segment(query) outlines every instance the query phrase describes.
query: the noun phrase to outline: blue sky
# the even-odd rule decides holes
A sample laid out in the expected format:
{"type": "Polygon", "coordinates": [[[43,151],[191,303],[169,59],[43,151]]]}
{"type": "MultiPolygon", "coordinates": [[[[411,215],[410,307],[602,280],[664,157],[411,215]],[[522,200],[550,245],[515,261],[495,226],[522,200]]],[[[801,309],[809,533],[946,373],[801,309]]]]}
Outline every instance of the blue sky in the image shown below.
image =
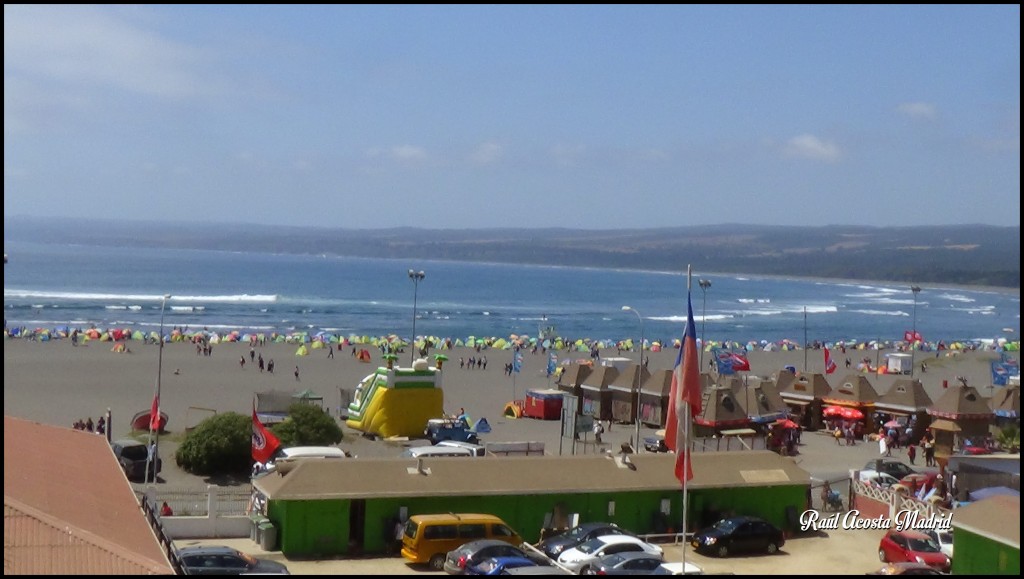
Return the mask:
{"type": "Polygon", "coordinates": [[[1020,224],[1020,5],[970,6],[250,6],[4,6],[4,215],[175,220],[363,228],[414,226],[448,228],[565,226],[593,229],[733,223],[789,225],[873,224],[877,225],[1020,224]]]}

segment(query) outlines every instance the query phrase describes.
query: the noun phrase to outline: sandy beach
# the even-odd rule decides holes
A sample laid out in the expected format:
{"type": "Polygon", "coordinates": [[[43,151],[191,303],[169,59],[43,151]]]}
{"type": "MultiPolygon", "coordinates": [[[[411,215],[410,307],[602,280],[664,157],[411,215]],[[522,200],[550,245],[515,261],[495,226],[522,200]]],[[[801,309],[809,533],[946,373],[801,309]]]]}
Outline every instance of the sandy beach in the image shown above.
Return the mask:
{"type": "MultiPolygon", "coordinates": [[[[150,407],[157,382],[159,346],[129,340],[130,353],[111,352],[112,343],[95,341],[73,346],[69,339],[44,342],[7,338],[4,343],[4,400],[5,414],[69,428],[74,421],[91,417],[96,420],[111,408],[114,438],[130,434],[128,423],[134,414],[150,407]]],[[[308,356],[296,356],[297,344],[274,343],[256,347],[256,354],[275,361],[275,373],[262,372],[249,361],[249,343],[223,343],[214,346],[212,356],[199,356],[191,343],[167,343],[164,349],[161,377],[161,409],[169,415],[168,434],[161,445],[164,457],[175,448],[181,433],[215,411],[249,414],[255,391],[309,389],[322,396],[332,415],[338,415],[341,388],[351,389],[382,362],[380,350],[370,349],[371,363],[361,362],[351,355],[351,346],[339,349],[331,359],[327,349],[311,349],[308,356]],[[238,359],[244,357],[247,363],[241,367],[238,359]],[[298,365],[299,380],[293,375],[298,365]]],[[[524,351],[523,372],[509,378],[502,368],[513,359],[511,350],[455,348],[442,351],[450,359],[444,366],[445,411],[453,412],[462,407],[474,419],[486,417],[494,429],[485,441],[543,441],[549,454],[559,454],[559,421],[513,420],[501,416],[506,403],[530,389],[554,387],[553,381],[545,376],[546,354],[524,351]],[[487,369],[459,369],[459,358],[487,356],[487,369]]],[[[943,381],[952,386],[961,375],[985,397],[990,393],[991,376],[988,363],[999,355],[992,351],[955,352],[917,353],[917,363],[927,360],[927,373],[916,372],[934,401],[943,394],[943,381]]],[[[770,376],[786,365],[804,368],[804,350],[749,353],[752,375],[770,376]]],[[[396,456],[401,450],[394,445],[368,440],[347,429],[341,446],[359,456],[396,456]]],[[[834,386],[851,371],[843,368],[846,356],[855,364],[864,357],[876,359],[876,351],[852,350],[832,353],[840,368],[828,378],[834,386]]],[[[677,353],[675,349],[647,353],[651,371],[673,367],[677,353]]],[[[634,435],[631,425],[615,425],[603,438],[613,448],[634,435]]],[[[199,481],[169,465],[162,476],[168,483],[185,484],[199,481]]],[[[822,350],[807,350],[806,357],[809,372],[821,372],[824,364],[822,350]]],[[[878,393],[884,394],[898,376],[869,376],[878,393]]],[[[587,358],[587,353],[560,351],[558,360],[587,358]]],[[[409,365],[410,353],[400,354],[399,365],[409,365]]],[[[619,356],[615,349],[601,351],[602,358],[619,356]]],[[[636,360],[636,352],[623,352],[621,356],[636,360]]],[[[654,429],[643,428],[640,436],[649,435],[654,429]]],[[[594,452],[591,448],[577,448],[577,452],[594,452]]],[[[884,350],[877,357],[884,362],[884,350]]]]}

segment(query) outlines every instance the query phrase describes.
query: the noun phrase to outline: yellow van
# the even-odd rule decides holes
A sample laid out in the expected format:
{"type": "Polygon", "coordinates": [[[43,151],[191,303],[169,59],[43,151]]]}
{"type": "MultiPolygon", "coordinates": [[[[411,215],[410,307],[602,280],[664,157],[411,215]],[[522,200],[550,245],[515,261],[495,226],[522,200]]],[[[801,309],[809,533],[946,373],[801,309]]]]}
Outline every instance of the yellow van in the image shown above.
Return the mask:
{"type": "Polygon", "coordinates": [[[433,569],[443,570],[446,554],[471,541],[482,539],[495,539],[517,546],[523,543],[522,537],[495,515],[483,514],[450,514],[413,515],[406,523],[403,539],[402,556],[410,563],[428,563],[433,569]]]}

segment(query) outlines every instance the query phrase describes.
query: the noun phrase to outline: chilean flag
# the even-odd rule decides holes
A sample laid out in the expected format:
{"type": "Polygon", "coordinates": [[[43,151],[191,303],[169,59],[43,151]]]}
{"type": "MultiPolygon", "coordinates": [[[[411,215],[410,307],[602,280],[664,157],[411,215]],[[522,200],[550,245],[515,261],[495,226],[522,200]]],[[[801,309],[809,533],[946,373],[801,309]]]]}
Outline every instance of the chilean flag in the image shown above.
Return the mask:
{"type": "Polygon", "coordinates": [[[699,414],[701,410],[700,372],[696,334],[691,299],[688,290],[687,303],[687,322],[682,342],[673,373],[672,378],[666,425],[666,447],[676,452],[675,475],[683,484],[693,478],[692,465],[689,458],[686,422],[686,406],[689,405],[690,418],[699,414]]]}
{"type": "Polygon", "coordinates": [[[826,347],[824,348],[824,352],[825,374],[831,374],[835,372],[837,368],[836,362],[831,358],[830,354],[830,350],[826,347]]]}

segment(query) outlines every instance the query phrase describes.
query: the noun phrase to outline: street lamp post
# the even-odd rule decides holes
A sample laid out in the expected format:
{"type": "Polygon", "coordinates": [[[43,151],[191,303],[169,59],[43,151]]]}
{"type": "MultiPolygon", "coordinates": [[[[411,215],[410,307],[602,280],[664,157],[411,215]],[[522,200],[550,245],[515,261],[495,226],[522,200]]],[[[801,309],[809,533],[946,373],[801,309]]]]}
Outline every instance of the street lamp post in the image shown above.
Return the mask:
{"type": "Polygon", "coordinates": [[[643,446],[640,442],[640,428],[641,416],[640,412],[641,394],[640,390],[641,384],[641,378],[644,366],[644,329],[642,315],[636,310],[628,305],[622,307],[622,311],[632,311],[638,318],[640,325],[639,362],[636,377],[636,382],[635,387],[636,391],[635,406],[635,444],[634,449],[638,453],[643,446]]]}
{"type": "Polygon", "coordinates": [[[417,309],[418,287],[419,282],[425,278],[425,271],[415,271],[409,268],[408,273],[409,278],[413,280],[414,284],[414,302],[412,326],[411,351],[410,367],[415,360],[416,338],[416,325],[417,309]]]}
{"type": "Polygon", "coordinates": [[[703,297],[702,310],[701,345],[700,358],[699,363],[702,372],[704,368],[703,363],[703,355],[706,348],[705,343],[706,306],[706,297],[707,291],[711,286],[712,284],[710,280],[700,279],[698,283],[702,291],[703,297]]]}
{"type": "MultiPolygon", "coordinates": [[[[159,458],[159,451],[158,451],[160,428],[160,404],[161,388],[162,366],[162,356],[164,344],[164,317],[167,300],[172,296],[165,294],[162,298],[161,311],[159,327],[158,371],[156,382],[156,392],[157,412],[156,421],[157,427],[153,435],[154,437],[152,451],[149,455],[147,461],[147,467],[144,476],[144,482],[148,482],[151,461],[153,464],[153,482],[155,482],[156,476],[156,468],[159,458]]],[[[150,420],[151,426],[154,420],[151,415],[150,420]]]]}
{"type": "Polygon", "coordinates": [[[920,286],[912,285],[910,288],[912,292],[914,301],[913,312],[912,340],[910,345],[912,358],[911,361],[911,379],[913,379],[915,370],[915,355],[916,349],[913,343],[917,340],[916,323],[917,298],[921,290],[920,286]]]}

